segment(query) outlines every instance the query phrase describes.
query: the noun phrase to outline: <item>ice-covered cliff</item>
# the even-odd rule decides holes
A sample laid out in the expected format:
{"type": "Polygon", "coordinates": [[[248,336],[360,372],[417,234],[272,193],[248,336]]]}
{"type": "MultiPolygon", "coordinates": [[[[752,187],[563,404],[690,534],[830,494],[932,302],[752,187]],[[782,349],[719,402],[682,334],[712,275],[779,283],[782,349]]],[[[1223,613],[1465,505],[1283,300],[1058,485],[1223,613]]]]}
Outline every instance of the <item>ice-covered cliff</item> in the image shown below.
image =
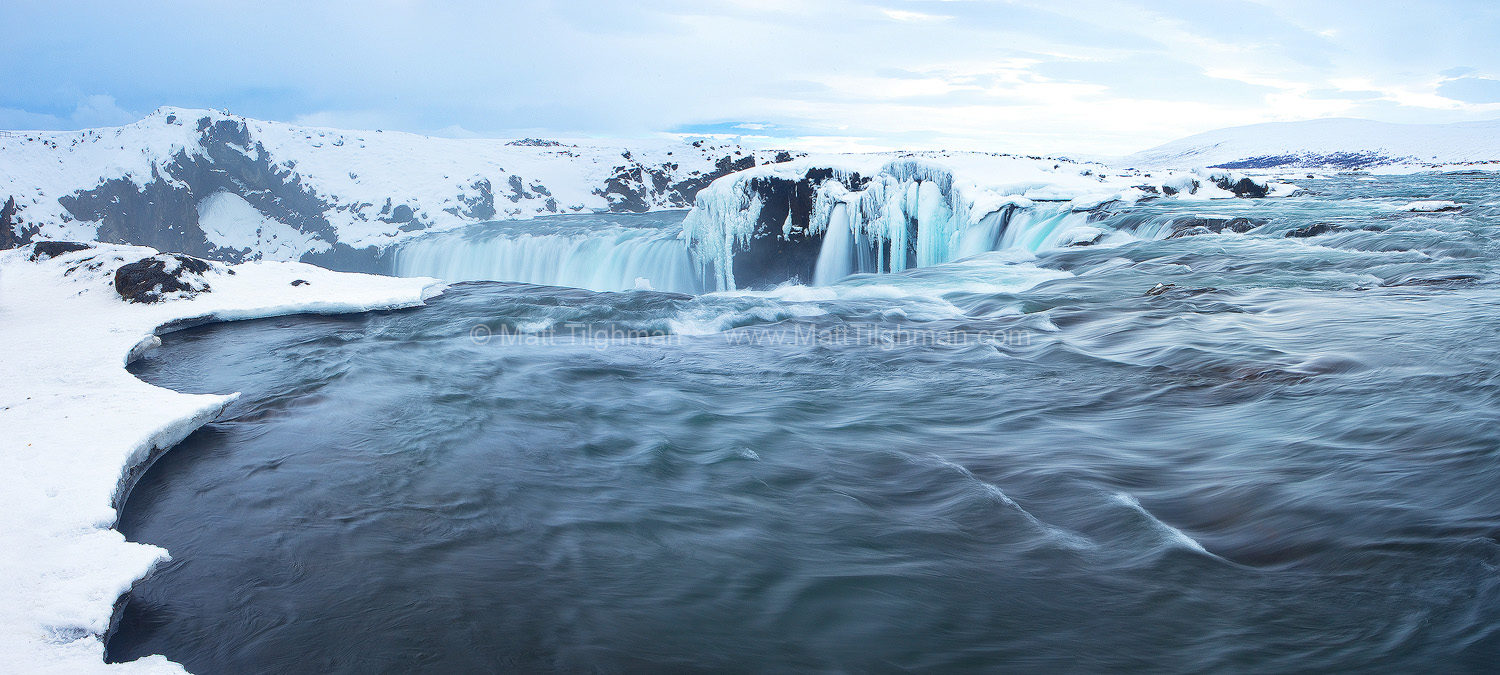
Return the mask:
{"type": "Polygon", "coordinates": [[[1222,129],[1191,136],[1125,157],[1119,164],[1127,166],[1188,168],[1205,166],[1237,169],[1315,168],[1322,169],[1370,169],[1403,173],[1415,170],[1471,165],[1500,171],[1500,120],[1434,125],[1384,123],[1369,120],[1336,118],[1293,122],[1268,123],[1222,129]]]}
{"type": "Polygon", "coordinates": [[[765,162],[791,158],[787,153],[749,151],[727,142],[662,140],[619,143],[587,141],[448,139],[385,131],[345,131],[260,121],[216,111],[162,108],[140,121],[123,127],[64,132],[0,132],[0,201],[14,195],[17,209],[10,229],[11,235],[130,243],[225,260],[302,260],[338,267],[363,267],[358,260],[413,234],[497,219],[514,219],[546,214],[681,208],[690,205],[697,191],[718,177],[765,162]]]}
{"type": "Polygon", "coordinates": [[[692,254],[711,286],[723,289],[779,283],[794,278],[806,283],[829,281],[857,272],[886,272],[933,265],[982,252],[1010,248],[1037,250],[1095,232],[1087,226],[1087,212],[1104,204],[1162,197],[1199,199],[1267,196],[1268,192],[1292,190],[1290,185],[1261,183],[1230,171],[1146,172],[1057,159],[980,153],[924,152],[818,156],[745,170],[718,180],[700,193],[683,226],[692,254]]]}

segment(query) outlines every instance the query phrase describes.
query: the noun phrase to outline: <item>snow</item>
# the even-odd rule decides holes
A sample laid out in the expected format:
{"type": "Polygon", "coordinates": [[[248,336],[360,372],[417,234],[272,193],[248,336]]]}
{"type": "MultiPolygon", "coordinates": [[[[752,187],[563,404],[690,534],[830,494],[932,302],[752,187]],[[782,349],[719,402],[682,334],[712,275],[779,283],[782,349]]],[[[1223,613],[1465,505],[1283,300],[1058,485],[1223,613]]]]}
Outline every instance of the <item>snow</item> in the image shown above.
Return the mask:
{"type": "Polygon", "coordinates": [[[228,192],[217,192],[199,201],[197,208],[200,228],[204,231],[210,243],[219,247],[244,251],[261,260],[294,261],[307,251],[322,251],[329,248],[328,244],[317,239],[316,235],[302,232],[264,215],[240,195],[228,192]]]}
{"type": "Polygon", "coordinates": [[[1437,125],[1397,124],[1358,119],[1334,118],[1294,122],[1277,122],[1215,130],[1174,141],[1121,159],[1120,164],[1128,166],[1185,168],[1215,166],[1250,169],[1282,169],[1293,167],[1378,170],[1382,173],[1404,173],[1421,170],[1471,168],[1500,170],[1500,120],[1437,125]]]}
{"type": "Polygon", "coordinates": [[[1460,209],[1462,205],[1456,202],[1448,200],[1427,200],[1411,202],[1401,207],[1401,210],[1411,212],[1431,212],[1452,211],[1460,209]]]}
{"type": "Polygon", "coordinates": [[[305,312],[332,313],[415,306],[443,288],[433,279],[407,279],[336,273],[301,263],[253,262],[235,266],[231,276],[221,266],[206,274],[212,289],[191,299],[171,299],[155,304],[126,303],[112,288],[113,273],[120,265],[158,253],[150,248],[103,244],[36,263],[27,259],[31,247],[0,252],[0,371],[6,374],[0,386],[0,475],[6,476],[6,489],[0,492],[0,546],[11,553],[0,558],[0,578],[7,580],[0,604],[0,654],[12,672],[182,672],[180,667],[159,656],[106,666],[101,642],[117,598],[168,556],[160,547],[127,542],[113,527],[127,477],[160,449],[171,447],[200,426],[214,419],[235,396],[182,394],[145,384],[124,370],[126,360],[157,343],[152,331],[172,321],[203,318],[232,320],[305,312]],[[292,287],[295,278],[309,282],[292,287]]]}

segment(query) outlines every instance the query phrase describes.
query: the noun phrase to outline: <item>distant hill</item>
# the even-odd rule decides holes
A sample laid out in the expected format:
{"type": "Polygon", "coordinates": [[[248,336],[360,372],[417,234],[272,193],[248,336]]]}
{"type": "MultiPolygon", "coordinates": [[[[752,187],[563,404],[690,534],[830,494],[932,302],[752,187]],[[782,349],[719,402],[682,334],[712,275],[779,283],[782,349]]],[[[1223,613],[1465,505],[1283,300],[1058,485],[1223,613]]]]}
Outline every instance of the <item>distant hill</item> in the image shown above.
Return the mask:
{"type": "Polygon", "coordinates": [[[1500,120],[1436,125],[1398,124],[1346,118],[1332,118],[1306,121],[1270,123],[1228,128],[1194,135],[1122,158],[1120,164],[1156,168],[1215,167],[1233,169],[1313,168],[1332,169],[1418,168],[1428,166],[1493,163],[1491,168],[1500,169],[1500,145],[1500,120]]]}
{"type": "Polygon", "coordinates": [[[303,260],[336,267],[353,267],[377,249],[422,232],[491,220],[603,211],[641,211],[688,207],[699,190],[721,176],[766,162],[791,160],[791,153],[744,149],[734,143],[716,140],[595,141],[451,139],[381,131],[347,131],[256,120],[217,111],[163,108],[138,122],[120,127],[74,131],[0,131],[0,204],[14,196],[11,235],[130,243],[230,261],[250,259],[303,260]]]}

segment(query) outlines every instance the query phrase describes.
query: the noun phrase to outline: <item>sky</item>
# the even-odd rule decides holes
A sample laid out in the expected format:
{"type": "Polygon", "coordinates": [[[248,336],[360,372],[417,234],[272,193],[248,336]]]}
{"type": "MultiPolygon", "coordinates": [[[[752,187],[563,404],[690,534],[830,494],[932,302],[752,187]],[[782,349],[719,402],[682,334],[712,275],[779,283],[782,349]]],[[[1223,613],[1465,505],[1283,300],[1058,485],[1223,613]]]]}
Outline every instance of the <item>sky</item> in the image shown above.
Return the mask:
{"type": "Polygon", "coordinates": [[[162,105],[220,109],[256,118],[344,128],[401,130],[440,136],[638,138],[664,134],[732,136],[757,146],[817,150],[947,149],[1082,155],[1123,155],[1187,135],[1226,126],[1329,117],[1358,117],[1392,122],[1437,123],[1500,118],[1500,4],[1491,0],[1432,2],[1233,0],[1202,1],[760,0],[461,2],[370,0],[361,2],[71,1],[5,0],[0,12],[0,129],[73,129],[130,123],[162,105]]]}

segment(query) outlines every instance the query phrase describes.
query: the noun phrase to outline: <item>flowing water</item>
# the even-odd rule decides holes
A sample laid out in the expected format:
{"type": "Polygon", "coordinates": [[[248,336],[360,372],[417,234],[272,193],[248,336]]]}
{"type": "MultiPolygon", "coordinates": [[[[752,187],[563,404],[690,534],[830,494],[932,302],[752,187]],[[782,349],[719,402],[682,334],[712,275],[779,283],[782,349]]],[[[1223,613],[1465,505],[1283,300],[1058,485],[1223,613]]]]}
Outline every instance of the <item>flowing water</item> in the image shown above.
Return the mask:
{"type": "Polygon", "coordinates": [[[519,221],[496,221],[471,227],[425,235],[401,245],[394,256],[398,276],[432,276],[455,282],[487,280],[499,280],[610,291],[645,289],[692,293],[701,289],[681,234],[682,210],[641,214],[610,214],[558,216],[519,221]]]}
{"type": "Polygon", "coordinates": [[[606,293],[507,283],[460,284],[422,309],[341,317],[293,317],[199,327],[174,334],[132,369],[149,382],[191,392],[245,392],[224,416],[163,456],[144,475],[124,506],[120,528],[130,539],[167,546],[174,559],[131,591],[108,649],[112,661],[160,652],[197,672],[820,670],[1084,671],[1491,670],[1500,654],[1500,181],[1486,175],[1305,181],[1309,195],[1275,200],[1146,203],[1090,223],[1108,233],[1098,246],[1004,250],[895,274],[853,276],[824,286],[692,295],[645,291],[606,293]],[[1252,216],[1265,222],[1252,231],[1160,239],[1184,215],[1252,216]],[[1463,202],[1458,212],[1406,213],[1399,205],[1422,198],[1463,202]],[[1284,234],[1319,222],[1336,229],[1307,239],[1284,234]]]}

